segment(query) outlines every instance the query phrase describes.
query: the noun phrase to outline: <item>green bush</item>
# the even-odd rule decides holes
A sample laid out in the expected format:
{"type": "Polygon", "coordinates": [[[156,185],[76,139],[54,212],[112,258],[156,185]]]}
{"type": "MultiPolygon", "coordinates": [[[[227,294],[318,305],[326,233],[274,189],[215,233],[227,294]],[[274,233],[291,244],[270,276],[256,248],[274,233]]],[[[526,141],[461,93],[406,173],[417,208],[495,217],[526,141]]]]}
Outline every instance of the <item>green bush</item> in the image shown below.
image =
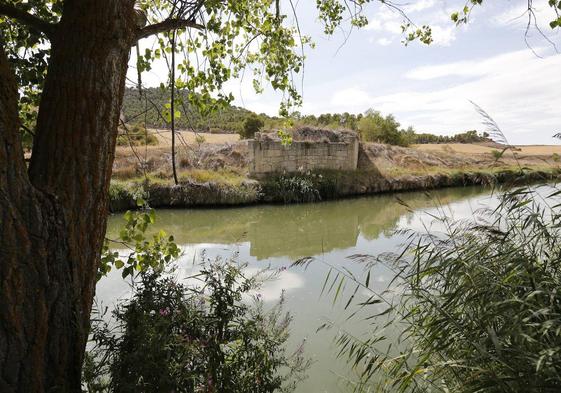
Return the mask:
{"type": "Polygon", "coordinates": [[[393,115],[389,115],[384,117],[377,111],[369,110],[358,122],[358,130],[362,140],[369,142],[376,142],[402,146],[407,146],[409,143],[406,132],[399,129],[400,125],[395,119],[393,115]]]}
{"type": "Polygon", "coordinates": [[[248,117],[244,120],[243,127],[239,134],[242,139],[249,139],[254,138],[255,133],[260,131],[264,127],[264,123],[262,119],[257,116],[253,115],[248,117]]]}
{"type": "Polygon", "coordinates": [[[152,133],[148,133],[145,127],[139,124],[135,124],[126,128],[120,128],[119,133],[117,137],[117,146],[127,146],[134,145],[132,146],[147,145],[158,145],[158,140],[156,136],[152,133]]]}
{"type": "Polygon", "coordinates": [[[117,332],[109,330],[109,323],[96,318],[92,330],[97,346],[89,354],[84,374],[88,386],[97,387],[98,391],[133,392],[238,392],[243,393],[288,392],[294,390],[297,382],[303,377],[309,363],[303,359],[301,348],[290,355],[285,349],[291,317],[282,310],[282,301],[266,313],[257,295],[253,306],[241,299],[259,286],[256,277],[248,278],[242,272],[243,267],[231,261],[206,262],[199,273],[189,279],[198,283],[186,285],[152,270],[142,273],[132,298],[114,311],[115,325],[119,327],[117,332]]]}
{"type": "Polygon", "coordinates": [[[283,311],[283,298],[266,312],[258,292],[264,278],[270,277],[272,273],[263,271],[252,276],[243,271],[247,265],[241,265],[232,260],[203,260],[199,270],[183,282],[177,280],[166,264],[178,256],[179,250],[172,238],[160,231],[147,240],[146,231],[155,220],[154,210],[148,208],[140,197],[137,203],[143,210],[124,214],[126,224],[120,232],[118,243],[131,250],[125,258],[109,248],[109,241],[103,248],[99,278],[103,278],[112,268],[121,269],[123,277],[134,277],[133,296],[119,305],[110,320],[103,309],[93,313],[89,349],[83,367],[83,384],[89,393],[98,392],[155,392],[220,392],[265,393],[293,391],[298,381],[304,378],[309,362],[303,358],[302,346],[293,353],[288,353],[285,346],[289,336],[290,315],[283,311]]]}
{"type": "Polygon", "coordinates": [[[285,203],[298,203],[313,202],[321,200],[321,196],[319,190],[317,189],[315,175],[304,175],[306,174],[298,175],[283,174],[274,176],[266,180],[263,184],[263,191],[264,195],[275,201],[281,201],[285,203]]]}

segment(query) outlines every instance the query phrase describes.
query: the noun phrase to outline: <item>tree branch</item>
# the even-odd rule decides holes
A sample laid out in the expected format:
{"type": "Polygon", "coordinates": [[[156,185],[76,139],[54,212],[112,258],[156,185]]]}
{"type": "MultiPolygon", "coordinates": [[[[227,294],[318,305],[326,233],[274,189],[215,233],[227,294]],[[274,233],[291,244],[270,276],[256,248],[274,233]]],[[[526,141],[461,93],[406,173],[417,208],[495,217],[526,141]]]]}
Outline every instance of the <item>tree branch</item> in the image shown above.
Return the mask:
{"type": "Polygon", "coordinates": [[[204,29],[204,26],[197,24],[194,20],[178,19],[169,19],[162,22],[150,25],[143,28],[138,31],[137,36],[137,40],[145,38],[155,34],[161,33],[177,29],[186,28],[204,29]]]}
{"type": "Polygon", "coordinates": [[[55,25],[44,20],[36,16],[22,10],[14,6],[3,3],[0,6],[0,15],[2,15],[16,20],[21,23],[26,25],[31,28],[43,33],[50,39],[54,33],[55,29],[55,25]]]}

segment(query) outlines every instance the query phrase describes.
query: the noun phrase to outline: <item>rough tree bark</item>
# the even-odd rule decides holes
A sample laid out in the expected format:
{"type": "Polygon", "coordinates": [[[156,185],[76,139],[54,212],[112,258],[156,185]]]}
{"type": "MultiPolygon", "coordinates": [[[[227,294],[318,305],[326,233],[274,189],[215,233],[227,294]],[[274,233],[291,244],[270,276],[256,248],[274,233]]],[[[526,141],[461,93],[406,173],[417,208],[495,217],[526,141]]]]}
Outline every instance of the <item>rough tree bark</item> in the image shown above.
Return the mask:
{"type": "Polygon", "coordinates": [[[0,44],[0,392],[79,392],[81,367],[86,343],[91,308],[95,287],[95,276],[106,225],[109,184],[129,53],[137,32],[132,0],[65,0],[62,20],[51,35],[51,58],[40,106],[33,154],[28,171],[25,164],[18,133],[17,88],[13,71],[0,44]]]}

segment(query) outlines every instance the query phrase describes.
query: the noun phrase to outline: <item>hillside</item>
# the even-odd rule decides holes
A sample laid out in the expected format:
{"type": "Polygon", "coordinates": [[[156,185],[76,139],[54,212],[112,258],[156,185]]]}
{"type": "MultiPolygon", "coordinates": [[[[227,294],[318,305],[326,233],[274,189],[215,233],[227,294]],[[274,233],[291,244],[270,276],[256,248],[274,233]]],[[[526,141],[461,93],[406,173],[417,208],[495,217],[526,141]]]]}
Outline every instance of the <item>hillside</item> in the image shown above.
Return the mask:
{"type": "MultiPolygon", "coordinates": [[[[222,133],[237,133],[242,129],[244,120],[251,115],[255,115],[254,113],[246,109],[234,106],[228,106],[215,112],[208,116],[203,117],[197,109],[189,105],[187,99],[183,99],[184,103],[177,108],[181,113],[180,118],[176,120],[176,127],[179,129],[192,129],[203,132],[222,133]]],[[[126,122],[131,123],[146,123],[147,127],[160,129],[169,127],[161,113],[165,107],[169,102],[169,92],[156,88],[147,88],[143,90],[144,95],[141,99],[136,89],[126,88],[125,91],[122,110],[126,122]]],[[[186,98],[184,92],[179,91],[177,94],[186,98]]]]}

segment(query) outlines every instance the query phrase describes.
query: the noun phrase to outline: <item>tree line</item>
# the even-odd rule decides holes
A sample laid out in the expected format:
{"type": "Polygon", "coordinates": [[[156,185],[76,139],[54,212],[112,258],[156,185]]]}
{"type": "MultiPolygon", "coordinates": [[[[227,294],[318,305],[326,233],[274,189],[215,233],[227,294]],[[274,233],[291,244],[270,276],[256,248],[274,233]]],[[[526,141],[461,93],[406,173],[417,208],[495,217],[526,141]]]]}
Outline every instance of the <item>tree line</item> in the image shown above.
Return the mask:
{"type": "MultiPolygon", "coordinates": [[[[362,140],[368,142],[377,142],[403,146],[414,144],[445,143],[474,143],[490,141],[489,134],[471,130],[451,135],[440,135],[429,133],[417,133],[412,126],[403,129],[393,114],[385,115],[371,108],[364,113],[354,114],[348,112],[338,113],[325,113],[318,115],[303,115],[297,111],[290,114],[288,119],[268,115],[264,113],[258,114],[241,107],[230,105],[223,105],[210,112],[204,113],[196,106],[190,105],[187,92],[181,90],[177,92],[175,122],[179,129],[192,129],[200,132],[223,133],[238,133],[243,138],[252,138],[256,132],[264,130],[279,130],[289,124],[292,129],[303,126],[334,129],[349,129],[358,132],[362,140]]],[[[137,89],[127,88],[125,92],[122,110],[125,121],[131,123],[141,123],[150,128],[169,128],[169,90],[159,88],[144,88],[141,95],[137,89]]]]}

